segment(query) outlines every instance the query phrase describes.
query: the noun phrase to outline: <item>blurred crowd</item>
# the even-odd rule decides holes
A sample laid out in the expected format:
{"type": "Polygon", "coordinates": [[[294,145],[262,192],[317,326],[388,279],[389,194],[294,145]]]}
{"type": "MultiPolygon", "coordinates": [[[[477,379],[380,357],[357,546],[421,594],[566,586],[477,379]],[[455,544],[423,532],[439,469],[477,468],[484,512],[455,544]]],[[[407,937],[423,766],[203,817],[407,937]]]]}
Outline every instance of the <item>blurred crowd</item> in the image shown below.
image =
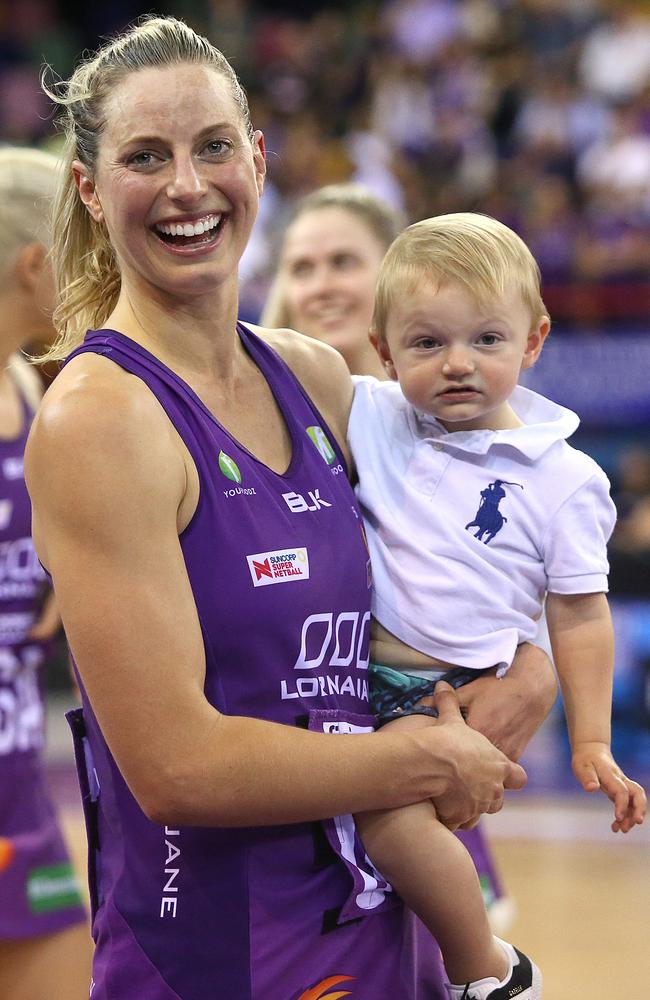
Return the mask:
{"type": "Polygon", "coordinates": [[[617,524],[609,547],[610,565],[610,587],[613,593],[628,595],[650,595],[650,448],[632,444],[620,451],[613,480],[612,496],[617,508],[617,524]]]}
{"type": "MultiPolygon", "coordinates": [[[[534,250],[543,271],[545,298],[557,326],[593,330],[646,327],[650,309],[650,1],[642,0],[363,0],[351,4],[307,2],[298,5],[246,0],[181,0],[155,5],[159,12],[180,15],[209,36],[232,60],[250,96],[254,123],[266,133],[270,177],[256,236],[243,263],[243,309],[248,318],[256,318],[266,294],[277,236],[298,197],[322,184],[351,179],[362,182],[413,220],[440,212],[464,210],[486,211],[515,228],[534,250]]],[[[0,5],[0,138],[16,143],[52,142],[51,108],[38,87],[43,62],[65,77],[79,52],[136,17],[143,10],[124,0],[94,10],[61,0],[23,0],[0,5]]]]}

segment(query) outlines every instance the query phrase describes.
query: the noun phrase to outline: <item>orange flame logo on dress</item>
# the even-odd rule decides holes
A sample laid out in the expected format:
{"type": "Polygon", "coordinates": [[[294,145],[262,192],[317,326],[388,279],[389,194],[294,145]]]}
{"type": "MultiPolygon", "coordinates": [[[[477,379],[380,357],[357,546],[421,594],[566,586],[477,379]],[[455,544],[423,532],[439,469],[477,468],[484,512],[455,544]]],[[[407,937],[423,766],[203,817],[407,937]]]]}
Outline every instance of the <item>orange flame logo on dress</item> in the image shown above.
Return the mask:
{"type": "Polygon", "coordinates": [[[352,995],[349,990],[338,991],[334,993],[326,993],[330,988],[345,982],[351,981],[354,977],[343,975],[341,976],[333,976],[323,980],[303,993],[297,1000],[339,1000],[344,997],[352,995]]]}
{"type": "Polygon", "coordinates": [[[15,855],[15,847],[13,842],[9,838],[0,837],[0,873],[6,870],[11,864],[15,855]]]}

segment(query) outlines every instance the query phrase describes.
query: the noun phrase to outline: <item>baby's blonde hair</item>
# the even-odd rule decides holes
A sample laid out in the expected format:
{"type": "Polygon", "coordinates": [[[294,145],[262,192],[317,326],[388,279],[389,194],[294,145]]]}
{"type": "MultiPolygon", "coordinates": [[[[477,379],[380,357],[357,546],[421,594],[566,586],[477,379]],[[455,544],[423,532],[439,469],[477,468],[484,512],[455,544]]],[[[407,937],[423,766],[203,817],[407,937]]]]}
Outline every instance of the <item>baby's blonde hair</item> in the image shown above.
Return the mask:
{"type": "Polygon", "coordinates": [[[530,312],[532,323],[548,313],[541,297],[539,268],[531,252],[522,239],[510,228],[493,218],[475,213],[453,213],[424,220],[407,227],[392,243],[382,263],[378,280],[372,327],[379,340],[385,340],[389,312],[397,297],[408,293],[425,280],[441,285],[450,282],[461,283],[481,304],[512,289],[518,291],[530,312]]]}

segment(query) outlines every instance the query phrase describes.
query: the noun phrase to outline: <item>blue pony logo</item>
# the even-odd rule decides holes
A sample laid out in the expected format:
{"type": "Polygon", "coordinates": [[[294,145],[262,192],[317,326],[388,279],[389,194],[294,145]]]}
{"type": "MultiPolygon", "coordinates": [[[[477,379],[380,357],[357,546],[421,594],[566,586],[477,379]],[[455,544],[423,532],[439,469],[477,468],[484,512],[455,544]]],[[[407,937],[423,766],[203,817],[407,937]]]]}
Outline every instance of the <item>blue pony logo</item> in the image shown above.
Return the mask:
{"type": "Polygon", "coordinates": [[[478,530],[473,534],[478,540],[488,544],[508,520],[499,510],[499,504],[506,496],[506,492],[502,487],[510,485],[517,486],[523,490],[523,485],[497,479],[481,491],[481,501],[474,519],[465,526],[465,531],[475,526],[478,530]]]}

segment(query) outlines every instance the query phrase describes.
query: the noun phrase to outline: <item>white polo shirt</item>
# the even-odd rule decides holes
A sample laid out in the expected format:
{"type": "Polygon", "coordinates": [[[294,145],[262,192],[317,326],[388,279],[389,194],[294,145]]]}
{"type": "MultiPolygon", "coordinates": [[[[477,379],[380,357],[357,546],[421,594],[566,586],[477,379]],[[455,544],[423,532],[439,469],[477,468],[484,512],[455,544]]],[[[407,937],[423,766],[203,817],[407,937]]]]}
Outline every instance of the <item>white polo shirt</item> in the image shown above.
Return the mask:
{"type": "Polygon", "coordinates": [[[347,435],[359,476],[357,494],[366,527],[374,580],[373,613],[378,622],[408,645],[443,661],[472,668],[510,665],[518,644],[535,637],[546,591],[567,594],[604,592],[608,590],[606,545],[616,519],[606,475],[590,457],[565,443],[580,423],[575,413],[519,386],[509,401],[523,425],[515,429],[448,432],[431,416],[418,412],[406,401],[398,384],[358,375],[347,435]]]}

